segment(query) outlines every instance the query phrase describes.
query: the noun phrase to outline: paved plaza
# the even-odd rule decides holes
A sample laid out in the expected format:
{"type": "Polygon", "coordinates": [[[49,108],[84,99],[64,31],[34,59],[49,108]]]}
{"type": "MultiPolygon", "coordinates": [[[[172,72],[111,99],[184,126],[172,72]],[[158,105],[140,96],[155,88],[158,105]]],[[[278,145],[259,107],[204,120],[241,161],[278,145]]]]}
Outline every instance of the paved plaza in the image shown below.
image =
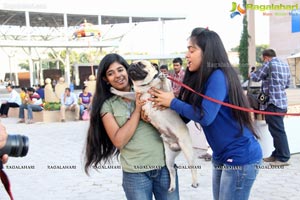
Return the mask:
{"type": "MultiPolygon", "coordinates": [[[[83,159],[83,151],[88,123],[87,121],[57,123],[16,124],[18,118],[2,119],[2,123],[6,125],[9,134],[22,134],[30,137],[30,148],[27,156],[22,158],[10,158],[9,162],[6,164],[5,169],[10,179],[12,186],[12,190],[16,200],[38,200],[42,199],[49,200],[103,200],[120,200],[125,199],[121,183],[121,172],[119,164],[115,162],[106,167],[114,169],[99,169],[97,173],[94,169],[88,177],[84,172],[82,167],[83,159]]],[[[286,199],[291,200],[298,200],[300,196],[300,154],[294,154],[290,161],[291,165],[280,169],[270,169],[267,164],[263,164],[252,191],[250,199],[257,200],[282,200],[286,199]]],[[[203,160],[197,159],[199,187],[195,189],[191,187],[191,177],[190,170],[186,169],[187,165],[182,153],[177,159],[179,178],[180,196],[182,200],[203,199],[212,199],[211,186],[211,163],[203,160]]],[[[2,186],[0,186],[0,199],[3,200],[9,199],[2,186]]],[[[195,149],[197,155],[203,154],[203,151],[195,149]]]]}

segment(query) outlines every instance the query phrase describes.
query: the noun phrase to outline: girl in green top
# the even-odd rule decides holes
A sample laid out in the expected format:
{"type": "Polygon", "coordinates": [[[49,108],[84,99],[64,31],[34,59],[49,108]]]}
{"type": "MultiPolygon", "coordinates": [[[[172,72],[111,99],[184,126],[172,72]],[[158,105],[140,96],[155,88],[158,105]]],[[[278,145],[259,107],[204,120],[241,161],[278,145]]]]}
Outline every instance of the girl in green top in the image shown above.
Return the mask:
{"type": "Polygon", "coordinates": [[[94,96],[86,145],[85,162],[85,170],[87,174],[91,166],[98,166],[105,163],[120,154],[120,159],[123,172],[123,186],[127,199],[134,200],[151,200],[153,195],[158,200],[175,200],[179,199],[178,182],[177,178],[176,191],[169,193],[168,190],[170,182],[169,173],[165,165],[163,144],[158,131],[149,124],[140,119],[140,115],[143,104],[139,99],[140,94],[136,94],[136,103],[124,98],[115,95],[110,92],[110,88],[113,87],[118,90],[128,92],[132,90],[132,83],[128,77],[127,70],[129,66],[127,62],[118,54],[108,54],[102,60],[98,68],[96,90],[94,96]]]}

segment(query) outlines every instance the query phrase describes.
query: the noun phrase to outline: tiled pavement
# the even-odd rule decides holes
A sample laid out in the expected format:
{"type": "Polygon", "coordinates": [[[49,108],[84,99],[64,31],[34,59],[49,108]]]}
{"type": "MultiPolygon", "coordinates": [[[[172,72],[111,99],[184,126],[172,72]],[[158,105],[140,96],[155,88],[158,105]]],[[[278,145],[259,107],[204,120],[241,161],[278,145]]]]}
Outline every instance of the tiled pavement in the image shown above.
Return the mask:
{"type": "MultiPolygon", "coordinates": [[[[90,176],[85,175],[83,168],[83,151],[88,122],[84,121],[60,123],[51,123],[19,124],[16,123],[18,119],[14,118],[0,119],[6,127],[9,134],[22,134],[28,136],[30,141],[30,145],[28,155],[22,158],[10,158],[4,169],[8,175],[10,179],[15,200],[38,200],[42,199],[49,200],[103,200],[121,200],[125,199],[121,183],[121,171],[117,162],[110,165],[118,169],[102,169],[97,172],[95,170],[91,171],[90,176]]],[[[267,164],[263,164],[256,181],[253,187],[250,200],[298,200],[300,197],[300,154],[294,154],[289,161],[291,165],[280,169],[270,169],[267,164]]],[[[207,199],[212,199],[211,184],[211,163],[203,160],[197,159],[197,166],[201,168],[198,172],[199,187],[195,189],[191,187],[191,175],[189,169],[184,169],[187,164],[182,154],[175,161],[182,168],[178,170],[179,176],[179,183],[181,200],[207,199]]],[[[300,103],[299,98],[300,90],[288,90],[289,101],[291,105],[296,105],[300,103]]],[[[3,187],[0,182],[0,199],[5,200],[9,199],[3,187]]],[[[5,90],[0,90],[0,99],[6,97],[5,90]]],[[[195,149],[197,156],[205,153],[203,150],[195,149]]]]}
{"type": "MultiPolygon", "coordinates": [[[[125,199],[121,183],[121,171],[117,162],[110,165],[118,169],[102,169],[97,172],[93,170],[89,177],[84,173],[82,165],[83,161],[82,156],[88,123],[87,121],[57,123],[16,124],[17,118],[8,118],[2,119],[2,123],[6,125],[9,134],[20,134],[27,135],[30,139],[30,148],[27,156],[22,158],[10,158],[9,162],[5,165],[5,170],[9,176],[12,186],[12,190],[16,200],[38,200],[42,199],[49,200],[103,200],[120,200],[125,199]]],[[[290,161],[291,165],[282,169],[270,169],[265,163],[261,166],[266,169],[261,169],[256,181],[253,187],[250,199],[257,200],[298,200],[300,196],[300,154],[294,154],[290,161]]],[[[205,199],[212,199],[211,186],[211,163],[203,160],[197,159],[197,166],[202,169],[198,170],[199,187],[195,189],[191,187],[191,175],[189,169],[184,169],[187,164],[182,154],[177,159],[176,163],[182,168],[178,170],[179,178],[180,196],[182,200],[205,199]]],[[[8,199],[7,195],[2,186],[0,186],[0,199],[4,200],[8,199]]],[[[203,150],[195,149],[197,155],[203,154],[203,150]]]]}

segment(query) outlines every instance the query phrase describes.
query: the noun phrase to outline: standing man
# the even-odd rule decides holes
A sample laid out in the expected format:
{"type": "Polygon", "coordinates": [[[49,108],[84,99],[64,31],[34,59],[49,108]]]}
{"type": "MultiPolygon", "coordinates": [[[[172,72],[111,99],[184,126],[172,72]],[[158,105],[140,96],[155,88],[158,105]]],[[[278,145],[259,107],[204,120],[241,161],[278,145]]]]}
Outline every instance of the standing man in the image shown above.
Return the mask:
{"type": "MultiPolygon", "coordinates": [[[[289,87],[290,81],[290,71],[289,67],[287,63],[281,60],[276,57],[276,52],[272,49],[265,49],[262,54],[264,63],[262,67],[258,70],[250,74],[250,78],[255,82],[262,81],[262,88],[263,92],[269,96],[269,100],[265,104],[260,106],[260,109],[271,112],[282,113],[286,113],[288,104],[285,89],[289,87]]],[[[270,162],[271,165],[278,166],[287,166],[290,158],[290,152],[287,137],[285,130],[284,123],[284,116],[266,115],[265,118],[269,131],[273,138],[273,144],[275,149],[272,153],[270,157],[262,159],[266,162],[270,162]]]]}
{"type": "Polygon", "coordinates": [[[61,95],[61,106],[60,110],[61,114],[61,122],[65,122],[65,112],[66,110],[75,111],[75,120],[78,120],[79,118],[79,109],[78,100],[75,94],[71,92],[70,88],[65,88],[65,92],[61,95]]]}
{"type": "MultiPolygon", "coordinates": [[[[173,65],[174,71],[173,78],[178,81],[182,82],[185,74],[184,70],[182,68],[182,63],[183,63],[181,58],[178,57],[173,60],[173,65]]],[[[172,82],[172,86],[175,97],[178,97],[180,90],[181,86],[179,84],[172,82]]]]}
{"type": "Polygon", "coordinates": [[[7,101],[2,101],[1,107],[0,110],[0,117],[5,118],[9,117],[8,116],[8,112],[10,107],[19,107],[21,104],[21,99],[19,93],[14,89],[12,85],[11,86],[10,84],[6,86],[6,88],[9,94],[9,97],[7,101]]]}

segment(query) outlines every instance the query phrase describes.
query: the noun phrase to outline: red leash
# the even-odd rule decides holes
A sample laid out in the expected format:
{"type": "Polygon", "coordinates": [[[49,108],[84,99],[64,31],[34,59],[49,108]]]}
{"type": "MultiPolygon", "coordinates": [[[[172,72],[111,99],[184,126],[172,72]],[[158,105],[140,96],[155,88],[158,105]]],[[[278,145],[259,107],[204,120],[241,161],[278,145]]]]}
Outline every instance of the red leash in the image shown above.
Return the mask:
{"type": "Polygon", "coordinates": [[[269,115],[286,116],[284,115],[293,116],[300,116],[300,113],[280,113],[264,111],[255,110],[238,106],[232,104],[226,103],[222,101],[209,97],[197,92],[193,89],[179,81],[174,79],[173,77],[169,76],[167,78],[183,87],[188,90],[206,99],[221,105],[232,108],[238,110],[244,111],[247,112],[251,112],[259,114],[269,115]]]}
{"type": "Polygon", "coordinates": [[[8,177],[4,171],[3,170],[3,165],[1,160],[0,163],[0,177],[3,184],[11,200],[15,200],[14,199],[11,191],[10,184],[8,177]]]}

